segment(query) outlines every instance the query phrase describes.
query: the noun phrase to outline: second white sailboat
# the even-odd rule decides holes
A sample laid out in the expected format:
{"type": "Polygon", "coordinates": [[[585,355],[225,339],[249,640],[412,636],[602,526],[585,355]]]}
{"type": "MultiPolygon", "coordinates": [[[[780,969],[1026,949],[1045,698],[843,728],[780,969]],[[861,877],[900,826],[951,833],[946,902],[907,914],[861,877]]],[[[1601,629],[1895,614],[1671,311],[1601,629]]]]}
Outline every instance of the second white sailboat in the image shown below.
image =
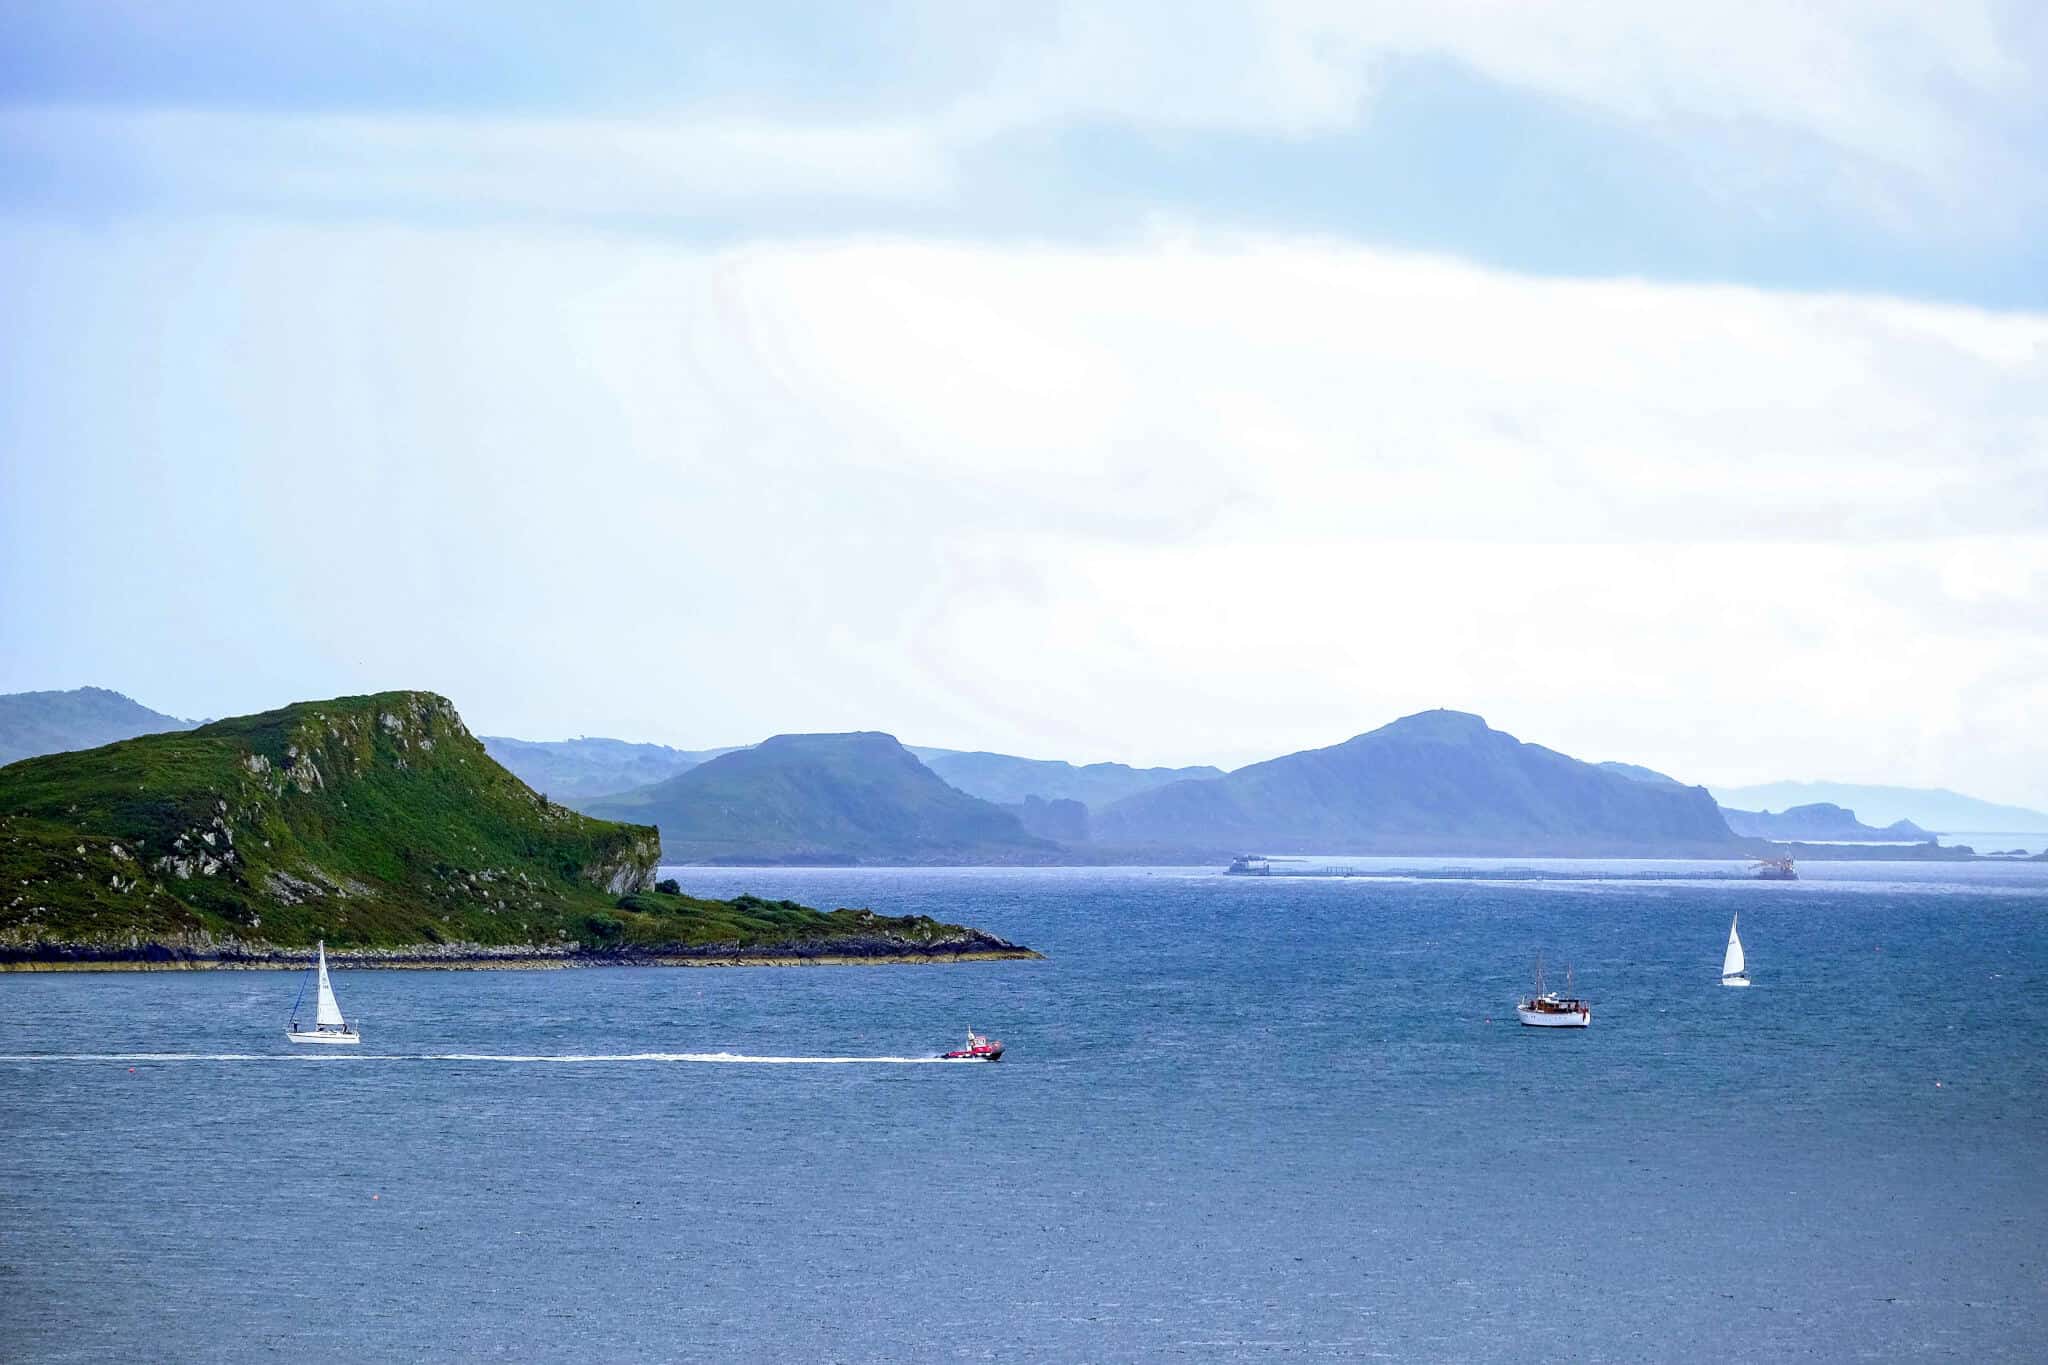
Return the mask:
{"type": "Polygon", "coordinates": [[[1738,913],[1731,921],[1722,970],[1721,985],[1732,987],[1748,987],[1751,983],[1747,975],[1744,950],[1737,931],[1738,913]]]}

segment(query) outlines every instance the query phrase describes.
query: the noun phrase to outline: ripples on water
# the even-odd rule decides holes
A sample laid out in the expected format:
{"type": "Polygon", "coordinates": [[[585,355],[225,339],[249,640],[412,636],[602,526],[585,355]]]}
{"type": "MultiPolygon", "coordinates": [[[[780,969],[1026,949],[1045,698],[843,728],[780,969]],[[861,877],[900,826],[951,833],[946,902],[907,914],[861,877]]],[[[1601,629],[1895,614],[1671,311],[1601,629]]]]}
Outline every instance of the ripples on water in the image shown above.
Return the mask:
{"type": "Polygon", "coordinates": [[[282,1039],[290,978],[266,973],[0,976],[0,1356],[43,1359],[1418,1359],[1729,1360],[2043,1357],[2048,1267],[2048,867],[1807,867],[1801,883],[1255,880],[1141,870],[680,870],[688,891],[771,895],[969,921],[1044,950],[1050,961],[947,967],[337,974],[344,1005],[365,1020],[361,1053],[305,1056],[282,1039]],[[1537,950],[1595,1001],[1592,1029],[1559,1033],[1519,1029],[1511,1008],[1537,950]],[[1001,1065],[918,1065],[972,1025],[1010,1045],[1001,1065]],[[1756,987],[1728,992],[1714,982],[1729,914],[1739,908],[1756,987]]]}

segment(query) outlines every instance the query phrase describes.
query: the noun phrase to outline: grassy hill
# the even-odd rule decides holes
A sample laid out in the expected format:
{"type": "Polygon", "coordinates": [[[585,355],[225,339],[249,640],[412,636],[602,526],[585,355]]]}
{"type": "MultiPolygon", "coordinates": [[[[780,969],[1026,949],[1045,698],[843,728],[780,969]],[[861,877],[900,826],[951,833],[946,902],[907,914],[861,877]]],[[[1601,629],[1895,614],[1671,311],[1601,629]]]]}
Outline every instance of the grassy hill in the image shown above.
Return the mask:
{"type": "Polygon", "coordinates": [[[42,691],[0,695],[0,766],[38,755],[92,748],[139,735],[189,729],[195,723],[158,713],[117,692],[97,687],[86,687],[62,691],[42,691]]]}
{"type": "Polygon", "coordinates": [[[666,857],[685,862],[838,863],[1044,863],[1058,860],[1058,845],[1027,833],[1015,815],[949,786],[889,735],[872,732],[776,736],[752,748],[729,753],[648,788],[586,804],[595,815],[658,825],[666,857]]]}
{"type": "Polygon", "coordinates": [[[1096,814],[1091,826],[1097,843],[1136,848],[1153,847],[1208,852],[1519,855],[1740,855],[1744,852],[1705,790],[1638,781],[1493,730],[1476,716],[1446,710],[1413,715],[1338,745],[1284,756],[1205,781],[1179,782],[1125,799],[1096,814]]]}
{"type": "Polygon", "coordinates": [[[593,819],[541,798],[489,757],[446,699],[419,691],[311,702],[86,751],[42,756],[0,769],[0,962],[265,958],[324,938],[331,949],[434,959],[501,952],[604,953],[845,946],[855,955],[880,955],[879,945],[960,944],[972,932],[926,920],[884,920],[857,910],[825,915],[788,903],[704,901],[650,890],[659,844],[653,828],[593,819]]]}

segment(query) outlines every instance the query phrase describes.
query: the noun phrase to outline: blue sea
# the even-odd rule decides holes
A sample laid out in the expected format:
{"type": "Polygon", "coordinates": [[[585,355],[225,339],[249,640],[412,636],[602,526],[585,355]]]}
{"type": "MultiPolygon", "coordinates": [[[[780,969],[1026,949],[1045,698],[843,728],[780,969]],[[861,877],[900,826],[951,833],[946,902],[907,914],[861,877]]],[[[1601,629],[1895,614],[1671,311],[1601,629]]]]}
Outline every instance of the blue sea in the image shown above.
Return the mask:
{"type": "Polygon", "coordinates": [[[1209,870],[674,870],[691,892],[762,894],[969,922],[1044,951],[1047,961],[920,967],[336,973],[336,990],[366,1031],[360,1054],[304,1056],[280,1032],[298,981],[277,973],[0,974],[0,1358],[11,1360],[1470,1361],[2042,1360],[2048,1340],[2048,866],[1810,865],[1795,884],[1686,879],[1726,865],[1542,863],[1534,880],[1475,863],[1473,877],[1228,879],[1209,870]],[[1587,1031],[1525,1030],[1511,1011],[1537,953],[1594,1002],[1587,1031]],[[972,1025],[1009,1046],[998,1066],[928,1063],[972,1025]],[[1756,986],[1717,985],[1722,946],[1737,911],[1756,986]]]}

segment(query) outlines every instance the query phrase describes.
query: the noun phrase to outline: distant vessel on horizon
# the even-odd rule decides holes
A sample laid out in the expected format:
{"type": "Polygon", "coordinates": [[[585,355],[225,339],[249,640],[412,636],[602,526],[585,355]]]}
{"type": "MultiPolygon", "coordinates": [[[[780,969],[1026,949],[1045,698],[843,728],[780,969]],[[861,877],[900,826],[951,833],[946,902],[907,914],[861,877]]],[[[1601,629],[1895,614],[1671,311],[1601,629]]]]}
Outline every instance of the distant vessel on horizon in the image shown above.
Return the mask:
{"type": "Polygon", "coordinates": [[[302,980],[301,991],[294,1004],[286,1035],[293,1043],[348,1045],[359,1044],[360,1032],[346,1023],[331,985],[324,953],[324,939],[317,944],[317,988],[315,1021],[312,1029],[301,1029],[298,1018],[298,1010],[304,999],[306,982],[302,980]]]}
{"type": "Polygon", "coordinates": [[[1798,880],[1794,866],[1794,861],[1791,857],[1759,858],[1753,874],[1756,879],[1767,880],[1798,880]]]}
{"type": "Polygon", "coordinates": [[[1748,987],[1751,983],[1747,975],[1744,950],[1737,931],[1738,914],[1731,919],[1720,984],[1730,987],[1748,987]]]}
{"type": "Polygon", "coordinates": [[[1227,875],[1243,875],[1264,876],[1271,875],[1271,861],[1262,855],[1250,854],[1243,854],[1236,856],[1226,870],[1227,875]]]}
{"type": "MultiPolygon", "coordinates": [[[[1522,1024],[1535,1027],[1588,1027],[1590,1020],[1590,1002],[1570,994],[1562,996],[1545,989],[1542,960],[1539,954],[1535,966],[1535,988],[1532,996],[1518,1002],[1517,1014],[1522,1024]]],[[[1571,967],[1567,966],[1567,992],[1572,990],[1571,967]]]]}

